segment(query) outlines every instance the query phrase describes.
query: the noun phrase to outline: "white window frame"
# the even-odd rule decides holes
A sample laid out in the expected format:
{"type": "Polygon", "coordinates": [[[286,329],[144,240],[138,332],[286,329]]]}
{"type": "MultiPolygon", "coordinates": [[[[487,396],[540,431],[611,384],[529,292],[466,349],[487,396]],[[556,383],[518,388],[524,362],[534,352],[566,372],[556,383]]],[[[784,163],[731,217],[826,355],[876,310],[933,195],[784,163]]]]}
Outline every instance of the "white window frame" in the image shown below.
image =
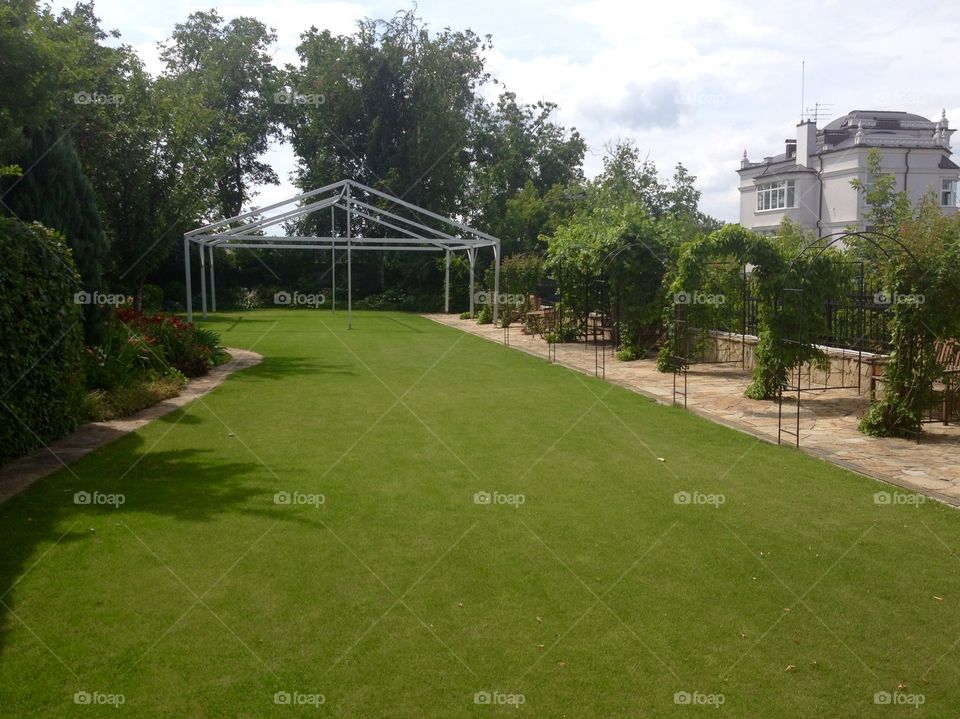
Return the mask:
{"type": "Polygon", "coordinates": [[[941,178],[940,195],[940,207],[958,207],[958,180],[955,178],[941,178]]]}
{"type": "Polygon", "coordinates": [[[756,184],[756,212],[766,212],[797,208],[796,179],[785,179],[756,184]]]}

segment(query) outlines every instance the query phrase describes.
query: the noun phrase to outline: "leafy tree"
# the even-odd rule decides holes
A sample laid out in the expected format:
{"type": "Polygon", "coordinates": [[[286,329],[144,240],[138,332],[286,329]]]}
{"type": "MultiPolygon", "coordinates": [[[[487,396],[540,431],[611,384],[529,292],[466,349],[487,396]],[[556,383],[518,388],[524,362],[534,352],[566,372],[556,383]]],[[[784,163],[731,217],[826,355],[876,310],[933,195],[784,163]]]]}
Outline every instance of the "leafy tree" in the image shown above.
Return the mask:
{"type": "Polygon", "coordinates": [[[471,31],[455,32],[449,29],[434,34],[409,10],[386,20],[363,19],[352,36],[337,36],[312,28],[301,36],[299,67],[287,67],[290,92],[306,101],[289,105],[286,120],[291,130],[291,142],[300,162],[295,181],[303,189],[311,189],[346,176],[439,212],[457,215],[462,208],[472,119],[478,105],[477,89],[488,80],[481,54],[489,45],[471,31]]]}
{"type": "Polygon", "coordinates": [[[900,223],[910,217],[911,209],[909,199],[904,191],[896,192],[896,179],[894,174],[884,172],[882,168],[882,156],[878,148],[873,148],[868,152],[867,163],[867,182],[855,177],[850,184],[863,195],[867,208],[865,215],[868,228],[882,232],[894,231],[900,223]]]}
{"type": "Polygon", "coordinates": [[[639,201],[653,218],[660,218],[667,212],[670,200],[667,193],[667,186],[661,181],[655,164],[648,158],[641,159],[638,148],[632,141],[621,141],[607,147],[607,153],[603,160],[603,169],[594,182],[596,190],[607,197],[606,203],[639,201]]]}
{"type": "Polygon", "coordinates": [[[548,254],[553,272],[563,275],[569,305],[579,314],[598,308],[581,306],[597,293],[595,282],[601,278],[606,280],[624,357],[638,357],[661,338],[667,284],[673,275],[681,244],[696,238],[703,224],[697,205],[700,195],[695,186],[695,178],[679,163],[671,184],[662,181],[653,162],[642,157],[632,142],[621,142],[609,147],[602,172],[592,181],[584,184],[582,192],[569,215],[559,220],[552,236],[541,238],[548,242],[548,254]]]}
{"type": "Polygon", "coordinates": [[[541,250],[545,247],[545,236],[552,236],[560,226],[571,218],[580,208],[585,198],[585,193],[575,185],[564,186],[560,184],[555,184],[542,194],[530,179],[522,189],[506,199],[505,215],[497,224],[501,229],[495,231],[505,242],[505,247],[518,246],[526,251],[541,250]]]}
{"type": "Polygon", "coordinates": [[[160,53],[166,67],[160,81],[163,95],[171,105],[175,124],[174,141],[198,153],[211,185],[216,188],[217,208],[224,217],[236,216],[251,198],[250,189],[252,185],[280,183],[275,171],[260,159],[272,142],[282,137],[281,113],[285,97],[278,94],[282,87],[280,71],[273,65],[269,48],[276,40],[276,34],[255,18],[240,17],[226,23],[215,11],[192,13],[186,22],[178,24],[160,53]]]}
{"type": "Polygon", "coordinates": [[[665,193],[668,215],[682,222],[688,229],[688,233],[697,233],[708,234],[723,227],[722,222],[702,212],[699,208],[701,194],[695,185],[697,177],[690,174],[682,163],[677,163],[672,179],[665,193]]]}
{"type": "MultiPolygon", "coordinates": [[[[108,241],[101,227],[94,190],[84,173],[70,138],[58,125],[53,124],[46,128],[26,130],[25,135],[30,145],[17,164],[30,170],[23,175],[4,182],[3,201],[5,209],[15,217],[26,222],[38,222],[62,234],[67,240],[81,278],[82,286],[89,291],[103,291],[101,284],[103,265],[108,249],[108,241]]],[[[93,336],[97,315],[94,307],[89,306],[86,313],[87,337],[93,336]]]]}
{"type": "MultiPolygon", "coordinates": [[[[139,308],[141,290],[147,276],[169,257],[172,249],[179,246],[180,234],[200,217],[205,184],[196,171],[203,166],[196,153],[186,152],[175,136],[172,110],[178,97],[164,97],[130,46],[109,47],[103,43],[110,37],[117,38],[119,33],[104,31],[90,4],[79,4],[72,10],[64,10],[58,17],[47,19],[49,36],[73,70],[66,77],[58,113],[68,128],[85,172],[95,192],[100,221],[111,251],[100,259],[110,292],[132,292],[139,308]]],[[[82,257],[78,256],[81,273],[85,275],[82,257]]]]}
{"type": "Polygon", "coordinates": [[[169,86],[152,80],[139,69],[133,72],[126,85],[127,101],[116,109],[109,156],[112,161],[103,165],[98,176],[98,187],[105,209],[104,213],[112,240],[109,275],[114,283],[134,295],[136,308],[141,308],[144,285],[153,274],[168,266],[183,268],[179,260],[183,233],[197,225],[217,204],[217,199],[210,191],[206,170],[178,135],[176,100],[168,97],[169,86]]]}
{"type": "MultiPolygon", "coordinates": [[[[488,79],[481,54],[489,42],[468,30],[432,33],[412,11],[404,11],[387,20],[363,19],[352,36],[336,36],[312,27],[301,36],[298,67],[287,67],[288,92],[305,100],[285,106],[291,142],[300,161],[294,182],[305,191],[347,177],[446,215],[465,216],[465,190],[469,178],[471,130],[479,103],[478,90],[488,79]]],[[[433,262],[424,266],[423,258],[381,253],[363,253],[354,260],[355,286],[360,293],[384,287],[387,273],[438,288],[441,275],[433,262]]],[[[301,220],[298,229],[326,234],[330,231],[329,214],[301,220]]],[[[353,230],[375,236],[380,229],[357,220],[353,230]]]]}
{"type": "MultiPolygon", "coordinates": [[[[156,83],[146,72],[133,49],[129,45],[109,46],[105,42],[120,35],[103,30],[91,4],[81,3],[55,17],[45,10],[33,19],[43,37],[68,70],[58,73],[53,109],[69,136],[59,143],[74,148],[93,192],[100,225],[110,249],[109,255],[99,252],[97,260],[105,277],[103,282],[111,292],[126,291],[134,294],[139,308],[141,289],[148,275],[163,265],[180,242],[181,234],[209,212],[216,199],[208,191],[212,184],[206,159],[211,153],[197,152],[196,127],[184,124],[183,118],[192,116],[180,88],[156,83]]],[[[75,248],[77,262],[88,288],[92,280],[86,251],[75,248]]],[[[56,222],[52,226],[62,230],[73,245],[76,232],[56,222]]],[[[47,161],[46,157],[29,174],[42,170],[47,161]]],[[[25,177],[26,185],[38,180],[25,177]]]]}
{"type": "Polygon", "coordinates": [[[49,13],[42,14],[34,0],[13,0],[0,5],[0,55],[4,59],[0,64],[0,166],[3,170],[0,175],[18,175],[23,170],[12,161],[26,153],[29,143],[23,135],[23,128],[43,126],[53,117],[55,93],[60,86],[59,75],[61,67],[53,47],[44,31],[43,20],[49,21],[49,13]]]}
{"type": "Polygon", "coordinates": [[[597,309],[598,280],[604,279],[609,282],[609,294],[615,298],[613,319],[620,327],[621,343],[630,347],[648,344],[656,336],[662,310],[663,284],[669,261],[669,245],[676,240],[671,234],[669,226],[652,218],[641,203],[636,201],[620,205],[597,204],[579,211],[550,238],[548,250],[549,266],[561,285],[562,299],[572,318],[597,309]]]}
{"type": "Polygon", "coordinates": [[[779,248],[784,257],[788,259],[794,258],[807,246],[817,238],[816,230],[804,230],[801,224],[792,221],[786,215],[781,221],[776,234],[771,239],[779,248]]]}
{"type": "MultiPolygon", "coordinates": [[[[539,253],[521,253],[506,257],[502,261],[500,267],[500,294],[520,295],[524,298],[520,304],[527,305],[527,296],[534,294],[544,277],[545,269],[545,260],[539,253]]],[[[492,267],[487,269],[485,276],[486,286],[492,290],[494,286],[494,272],[492,267]]]]}
{"type": "Polygon", "coordinates": [[[586,144],[576,130],[568,131],[550,119],[557,107],[553,103],[539,102],[534,105],[518,103],[514,93],[502,93],[496,106],[484,105],[478,109],[473,134],[473,153],[469,192],[473,221],[504,240],[506,251],[512,251],[515,240],[525,250],[533,249],[536,238],[542,233],[551,231],[556,225],[556,214],[564,214],[562,195],[576,195],[576,189],[583,181],[582,165],[586,144]]]}

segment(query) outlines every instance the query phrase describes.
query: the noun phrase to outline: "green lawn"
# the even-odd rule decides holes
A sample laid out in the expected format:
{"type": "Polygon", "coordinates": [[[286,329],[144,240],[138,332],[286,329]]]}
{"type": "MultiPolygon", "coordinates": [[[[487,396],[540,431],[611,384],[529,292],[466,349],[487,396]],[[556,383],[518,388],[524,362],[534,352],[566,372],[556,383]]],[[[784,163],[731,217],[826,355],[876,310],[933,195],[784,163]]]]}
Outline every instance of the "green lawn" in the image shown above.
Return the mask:
{"type": "Polygon", "coordinates": [[[230,346],[255,348],[265,362],[235,375],[206,398],[94,453],[1,506],[0,716],[262,717],[266,716],[413,717],[529,716],[534,717],[800,717],[955,716],[960,700],[960,514],[936,503],[877,506],[873,493],[894,489],[787,449],[770,445],[538,359],[406,314],[358,313],[349,332],[344,313],[275,310],[218,316],[209,322],[230,346]],[[121,507],[74,504],[77,491],[124,495],[121,507]],[[123,706],[76,706],[75,692],[122,695],[123,706]],[[876,692],[898,693],[894,701],[921,701],[922,707],[875,705],[876,692]],[[322,706],[275,704],[275,693],[288,692],[294,703],[325,700],[322,706]],[[474,694],[486,691],[511,704],[477,705],[474,694]],[[721,706],[676,704],[678,691],[721,706]],[[677,492],[697,493],[700,503],[677,504],[677,492]],[[476,504],[477,492],[497,493],[498,503],[476,504]],[[278,491],[305,503],[275,503],[278,491]]]}

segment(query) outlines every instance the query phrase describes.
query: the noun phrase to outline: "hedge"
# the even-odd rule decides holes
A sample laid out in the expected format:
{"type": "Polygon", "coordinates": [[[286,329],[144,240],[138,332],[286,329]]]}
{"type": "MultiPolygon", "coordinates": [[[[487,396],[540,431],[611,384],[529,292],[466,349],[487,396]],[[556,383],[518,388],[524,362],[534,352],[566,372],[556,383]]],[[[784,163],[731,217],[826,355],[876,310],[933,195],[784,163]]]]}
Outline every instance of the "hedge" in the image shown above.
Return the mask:
{"type": "Polygon", "coordinates": [[[0,384],[0,464],[23,455],[74,430],[81,417],[84,388],[81,353],[83,349],[81,305],[74,300],[80,289],[79,277],[69,248],[61,235],[37,223],[27,224],[11,218],[0,217],[0,384]]]}

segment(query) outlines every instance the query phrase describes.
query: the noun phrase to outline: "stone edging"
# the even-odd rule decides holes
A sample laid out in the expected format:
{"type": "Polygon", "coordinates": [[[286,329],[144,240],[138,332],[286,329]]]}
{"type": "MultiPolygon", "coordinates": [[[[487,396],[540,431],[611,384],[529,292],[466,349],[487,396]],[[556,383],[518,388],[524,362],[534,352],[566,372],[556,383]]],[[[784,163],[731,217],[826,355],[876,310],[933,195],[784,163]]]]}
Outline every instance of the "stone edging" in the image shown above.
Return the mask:
{"type": "Polygon", "coordinates": [[[85,424],[72,433],[27,456],[20,458],[0,467],[0,503],[22,491],[38,480],[52,473],[124,435],[139,429],[153,421],[178,409],[210,392],[234,372],[242,370],[260,363],[264,357],[256,352],[233,348],[226,348],[233,359],[224,364],[213,368],[206,375],[192,379],[177,396],[161,401],[130,416],[115,420],[85,424]]]}

